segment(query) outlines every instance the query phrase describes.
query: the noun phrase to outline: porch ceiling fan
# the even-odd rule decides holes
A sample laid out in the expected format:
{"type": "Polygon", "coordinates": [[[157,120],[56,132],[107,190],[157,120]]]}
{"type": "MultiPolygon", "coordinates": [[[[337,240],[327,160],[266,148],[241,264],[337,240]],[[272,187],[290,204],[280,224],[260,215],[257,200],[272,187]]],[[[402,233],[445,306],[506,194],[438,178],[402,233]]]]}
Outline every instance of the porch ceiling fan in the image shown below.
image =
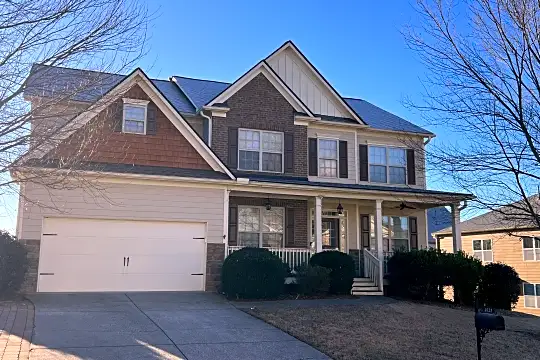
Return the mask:
{"type": "Polygon", "coordinates": [[[395,207],[401,209],[399,210],[410,209],[416,209],[415,207],[408,205],[404,202],[403,201],[397,206],[395,207]]]}

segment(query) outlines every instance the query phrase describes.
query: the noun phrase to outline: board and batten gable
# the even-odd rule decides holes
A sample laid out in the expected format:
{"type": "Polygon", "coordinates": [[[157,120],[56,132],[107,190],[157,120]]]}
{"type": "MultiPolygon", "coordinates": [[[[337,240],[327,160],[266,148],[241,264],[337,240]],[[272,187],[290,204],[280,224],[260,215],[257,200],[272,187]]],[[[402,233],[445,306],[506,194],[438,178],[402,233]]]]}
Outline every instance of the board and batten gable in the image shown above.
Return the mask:
{"type": "MultiPolygon", "coordinates": [[[[487,233],[476,235],[472,235],[462,234],[462,243],[463,251],[469,255],[473,255],[473,240],[492,240],[492,245],[493,261],[504,263],[513,267],[523,281],[534,284],[540,284],[540,261],[525,261],[523,257],[523,251],[522,242],[519,236],[540,236],[540,231],[528,231],[524,232],[510,234],[502,232],[487,233]]],[[[524,297],[520,296],[515,308],[518,311],[540,316],[540,309],[528,308],[524,307],[524,297]]],[[[440,249],[449,252],[453,251],[452,235],[440,238],[440,249]]]]}
{"type": "Polygon", "coordinates": [[[275,56],[268,60],[269,65],[280,77],[286,84],[302,101],[313,113],[317,114],[340,117],[350,117],[349,112],[345,107],[336,100],[335,95],[328,91],[327,85],[320,81],[291,48],[286,48],[275,56]]]}

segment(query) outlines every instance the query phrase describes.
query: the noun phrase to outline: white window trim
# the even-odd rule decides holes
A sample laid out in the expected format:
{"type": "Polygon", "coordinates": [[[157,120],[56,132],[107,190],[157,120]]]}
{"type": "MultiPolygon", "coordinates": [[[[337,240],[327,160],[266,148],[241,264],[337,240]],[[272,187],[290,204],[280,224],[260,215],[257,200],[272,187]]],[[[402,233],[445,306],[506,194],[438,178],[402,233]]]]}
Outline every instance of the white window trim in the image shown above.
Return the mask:
{"type": "MultiPolygon", "coordinates": [[[[263,229],[263,216],[262,212],[267,210],[265,206],[256,206],[242,205],[238,207],[238,209],[255,208],[259,209],[259,241],[258,248],[272,248],[270,247],[263,247],[263,234],[281,234],[276,232],[265,232],[261,229],[263,229]]],[[[286,209],[283,207],[276,207],[272,206],[272,209],[277,209],[275,208],[283,209],[283,224],[282,229],[283,227],[282,237],[283,241],[280,247],[284,249],[286,241],[285,239],[286,237],[286,209]]],[[[239,226],[237,226],[238,230],[237,231],[237,240],[241,232],[239,229],[239,226]]]]}
{"type": "Polygon", "coordinates": [[[368,182],[372,183],[371,178],[371,173],[370,169],[371,165],[380,166],[386,166],[386,182],[372,182],[378,184],[403,185],[407,185],[408,174],[407,171],[407,153],[408,147],[390,145],[371,143],[372,144],[368,144],[368,182]],[[401,149],[405,151],[405,166],[403,166],[405,173],[405,183],[391,183],[390,180],[390,170],[389,172],[390,167],[400,167],[402,166],[389,165],[389,149],[401,149]],[[385,148],[386,158],[386,165],[378,164],[371,164],[370,159],[370,147],[378,147],[385,148]]]}
{"type": "Polygon", "coordinates": [[[527,283],[527,284],[524,282],[522,286],[523,286],[522,291],[523,289],[523,298],[524,308],[536,309],[540,308],[540,302],[538,298],[540,297],[540,294],[537,294],[536,292],[536,288],[538,284],[532,283],[527,283]],[[525,297],[528,296],[534,296],[532,295],[525,295],[525,285],[532,285],[534,288],[535,307],[527,306],[526,304],[525,297]]]}
{"type": "Polygon", "coordinates": [[[149,101],[145,100],[125,98],[123,98],[123,102],[122,125],[122,133],[141,135],[146,135],[147,131],[147,106],[148,108],[149,101]],[[126,105],[135,107],[139,107],[144,108],[144,129],[143,133],[127,131],[125,129],[125,119],[126,121],[125,112],[125,107],[126,105]]]}
{"type": "MultiPolygon", "coordinates": [[[[383,215],[383,220],[385,216],[389,218],[389,224],[391,227],[390,222],[392,217],[402,217],[407,219],[407,230],[408,234],[407,241],[408,246],[407,250],[409,251],[411,250],[411,246],[410,242],[411,240],[410,225],[410,216],[387,215],[383,215]]],[[[370,227],[370,248],[374,243],[375,245],[376,239],[371,238],[372,233],[374,233],[375,229],[370,227]]],[[[396,251],[391,248],[391,242],[394,238],[390,235],[387,238],[389,241],[389,248],[388,252],[392,252],[396,251]]],[[[369,220],[371,224],[372,222],[372,218],[374,218],[374,214],[369,214],[369,220]]],[[[395,239],[402,240],[404,239],[403,238],[397,238],[395,239]]],[[[383,235],[383,241],[386,239],[383,235]]],[[[384,249],[383,250],[383,252],[387,252],[384,249]]],[[[383,244],[383,248],[384,248],[384,243],[383,244]]]]}
{"type": "MultiPolygon", "coordinates": [[[[345,250],[347,254],[349,251],[349,238],[348,240],[349,232],[349,227],[348,210],[343,209],[343,215],[324,215],[325,212],[336,212],[336,209],[326,208],[322,208],[322,219],[326,218],[345,219],[346,223],[345,246],[345,250]]],[[[315,233],[313,232],[315,216],[315,209],[310,207],[310,213],[309,224],[312,225],[307,227],[309,228],[308,235],[308,244],[312,244],[315,245],[315,233]]]]}
{"type": "Polygon", "coordinates": [[[533,262],[540,261],[540,257],[539,259],[536,254],[536,249],[540,249],[540,248],[535,247],[535,238],[537,238],[537,236],[523,236],[520,238],[529,237],[533,239],[533,247],[531,248],[524,248],[523,238],[521,242],[522,244],[522,253],[523,261],[529,262],[533,262]],[[525,250],[529,250],[530,251],[532,250],[534,258],[533,260],[526,260],[525,257],[525,250]]]}
{"type": "Polygon", "coordinates": [[[284,173],[284,149],[285,143],[284,132],[272,131],[254,129],[244,128],[239,128],[237,132],[244,131],[250,131],[259,133],[259,147],[258,151],[259,155],[259,170],[243,169],[240,168],[240,151],[256,151],[254,150],[248,150],[240,149],[239,142],[239,134],[238,137],[238,145],[237,158],[238,170],[251,172],[255,171],[256,172],[262,172],[278,174],[280,173],[284,173]],[[262,156],[263,152],[266,153],[281,154],[282,156],[281,172],[274,171],[262,170],[263,165],[262,156]],[[282,138],[282,147],[281,152],[274,151],[262,150],[263,145],[263,141],[262,136],[263,133],[269,133],[280,134],[282,138]]]}
{"type": "Polygon", "coordinates": [[[339,178],[339,144],[340,139],[336,138],[326,137],[317,137],[317,177],[331,179],[335,179],[339,178]],[[324,140],[337,142],[336,143],[336,159],[322,158],[320,156],[320,140],[324,140]],[[336,176],[322,176],[320,173],[320,161],[321,159],[328,160],[336,160],[336,176]]]}
{"type": "Polygon", "coordinates": [[[481,259],[482,263],[490,263],[494,262],[493,245],[493,240],[488,238],[489,239],[473,239],[471,243],[472,247],[473,258],[475,252],[481,252],[481,259]],[[484,250],[483,243],[485,241],[490,241],[491,243],[491,250],[484,250]],[[474,247],[474,241],[480,241],[481,243],[481,250],[475,250],[474,247]],[[491,252],[491,261],[488,261],[484,260],[485,256],[484,255],[485,252],[491,252]]]}

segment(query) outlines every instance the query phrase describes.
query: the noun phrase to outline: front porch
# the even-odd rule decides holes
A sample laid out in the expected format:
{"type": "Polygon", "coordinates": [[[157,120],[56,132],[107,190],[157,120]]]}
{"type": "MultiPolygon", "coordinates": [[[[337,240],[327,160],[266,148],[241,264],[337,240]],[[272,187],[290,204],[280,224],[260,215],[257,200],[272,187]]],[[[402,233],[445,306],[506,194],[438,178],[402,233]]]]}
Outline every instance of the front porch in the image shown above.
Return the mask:
{"type": "MultiPolygon", "coordinates": [[[[228,199],[229,214],[228,221],[228,237],[226,243],[226,256],[244,247],[265,247],[277,255],[293,270],[306,263],[314,253],[330,250],[338,250],[349,254],[356,260],[358,277],[369,278],[372,284],[382,291],[387,259],[397,250],[404,250],[428,248],[427,209],[447,204],[437,199],[406,195],[389,199],[340,197],[330,196],[301,196],[231,192],[228,199]]],[[[459,203],[451,203],[454,219],[459,219],[459,203]]],[[[453,221],[454,231],[456,239],[460,239],[459,230],[459,221],[453,221]]]]}

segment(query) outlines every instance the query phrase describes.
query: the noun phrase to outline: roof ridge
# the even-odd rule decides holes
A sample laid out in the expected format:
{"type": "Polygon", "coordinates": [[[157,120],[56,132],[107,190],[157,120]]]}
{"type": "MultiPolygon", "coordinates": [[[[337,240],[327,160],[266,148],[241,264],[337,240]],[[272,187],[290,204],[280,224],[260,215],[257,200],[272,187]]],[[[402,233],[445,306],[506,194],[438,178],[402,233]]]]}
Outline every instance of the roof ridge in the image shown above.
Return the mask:
{"type": "Polygon", "coordinates": [[[193,80],[204,81],[209,82],[220,83],[230,85],[233,83],[228,82],[215,80],[203,79],[193,77],[181,76],[177,75],[173,75],[173,77],[188,79],[193,80]]]}

